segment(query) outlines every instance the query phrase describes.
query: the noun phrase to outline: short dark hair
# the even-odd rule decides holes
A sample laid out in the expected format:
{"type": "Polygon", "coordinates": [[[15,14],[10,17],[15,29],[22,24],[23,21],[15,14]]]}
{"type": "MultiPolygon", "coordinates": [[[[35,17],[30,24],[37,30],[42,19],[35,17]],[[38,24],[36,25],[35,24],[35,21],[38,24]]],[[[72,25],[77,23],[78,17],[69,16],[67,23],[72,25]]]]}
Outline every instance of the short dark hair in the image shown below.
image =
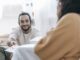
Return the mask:
{"type": "Polygon", "coordinates": [[[32,22],[31,17],[29,13],[23,12],[19,14],[18,21],[20,20],[20,16],[25,15],[29,16],[30,22],[31,24],[32,22]]]}
{"type": "Polygon", "coordinates": [[[64,15],[71,12],[75,13],[80,14],[80,0],[59,0],[60,4],[61,2],[62,9],[61,7],[61,12],[59,13],[61,13],[59,17],[58,16],[59,19],[64,15]]]}

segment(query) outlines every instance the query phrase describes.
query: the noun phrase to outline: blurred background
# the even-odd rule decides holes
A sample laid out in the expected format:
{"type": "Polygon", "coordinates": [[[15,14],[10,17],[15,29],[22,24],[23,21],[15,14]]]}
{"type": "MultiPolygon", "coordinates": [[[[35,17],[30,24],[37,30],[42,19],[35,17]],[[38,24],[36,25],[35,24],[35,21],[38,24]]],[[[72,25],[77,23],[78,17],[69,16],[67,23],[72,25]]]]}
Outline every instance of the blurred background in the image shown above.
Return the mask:
{"type": "Polygon", "coordinates": [[[35,28],[36,28],[42,33],[40,34],[45,34],[50,28],[51,30],[51,28],[56,26],[57,19],[56,12],[57,1],[55,0],[0,0],[0,38],[4,40],[5,39],[9,36],[7,35],[10,34],[10,33],[14,27],[18,26],[18,17],[19,13],[23,12],[22,11],[30,13],[30,14],[32,18],[35,22],[35,28]]]}

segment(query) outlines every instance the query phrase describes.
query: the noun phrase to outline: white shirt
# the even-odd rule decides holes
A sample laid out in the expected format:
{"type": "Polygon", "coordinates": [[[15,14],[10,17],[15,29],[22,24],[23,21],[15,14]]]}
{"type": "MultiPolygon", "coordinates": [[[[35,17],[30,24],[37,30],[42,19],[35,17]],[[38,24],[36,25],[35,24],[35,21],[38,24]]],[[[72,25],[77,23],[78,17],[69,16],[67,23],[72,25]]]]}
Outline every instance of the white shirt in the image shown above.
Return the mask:
{"type": "Polygon", "coordinates": [[[16,29],[15,27],[9,36],[9,40],[10,40],[14,39],[17,43],[19,45],[28,44],[30,40],[38,36],[39,36],[39,31],[37,29],[33,28],[31,30],[28,34],[24,34],[21,29],[22,28],[18,27],[16,29]]]}

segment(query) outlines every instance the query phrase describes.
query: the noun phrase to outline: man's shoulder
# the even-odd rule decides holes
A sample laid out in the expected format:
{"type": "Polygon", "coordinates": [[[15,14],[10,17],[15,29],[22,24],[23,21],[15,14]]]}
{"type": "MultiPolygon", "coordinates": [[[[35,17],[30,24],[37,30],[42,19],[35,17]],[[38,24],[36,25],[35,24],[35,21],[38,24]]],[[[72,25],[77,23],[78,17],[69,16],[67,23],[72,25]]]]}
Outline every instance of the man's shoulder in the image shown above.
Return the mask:
{"type": "Polygon", "coordinates": [[[20,27],[14,27],[16,28],[12,28],[12,32],[14,33],[18,33],[22,31],[21,30],[20,27]]]}
{"type": "Polygon", "coordinates": [[[12,28],[12,30],[16,30],[17,31],[21,30],[20,27],[14,27],[16,28],[12,28]]]}
{"type": "Polygon", "coordinates": [[[41,35],[39,30],[37,28],[33,27],[32,30],[32,35],[37,36],[41,35]]]}
{"type": "Polygon", "coordinates": [[[39,30],[37,28],[33,27],[32,28],[32,32],[39,32],[39,30]]]}

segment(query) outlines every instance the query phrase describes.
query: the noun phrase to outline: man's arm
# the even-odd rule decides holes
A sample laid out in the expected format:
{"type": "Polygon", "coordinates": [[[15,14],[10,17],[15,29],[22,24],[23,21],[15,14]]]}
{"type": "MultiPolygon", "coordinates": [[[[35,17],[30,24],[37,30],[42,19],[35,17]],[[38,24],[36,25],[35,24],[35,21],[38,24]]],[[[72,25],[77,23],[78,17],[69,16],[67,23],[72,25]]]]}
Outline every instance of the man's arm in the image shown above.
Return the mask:
{"type": "Polygon", "coordinates": [[[16,44],[17,44],[17,42],[18,34],[16,33],[18,33],[16,29],[13,29],[13,30],[9,36],[7,44],[9,45],[7,46],[12,46],[16,44]]]}

